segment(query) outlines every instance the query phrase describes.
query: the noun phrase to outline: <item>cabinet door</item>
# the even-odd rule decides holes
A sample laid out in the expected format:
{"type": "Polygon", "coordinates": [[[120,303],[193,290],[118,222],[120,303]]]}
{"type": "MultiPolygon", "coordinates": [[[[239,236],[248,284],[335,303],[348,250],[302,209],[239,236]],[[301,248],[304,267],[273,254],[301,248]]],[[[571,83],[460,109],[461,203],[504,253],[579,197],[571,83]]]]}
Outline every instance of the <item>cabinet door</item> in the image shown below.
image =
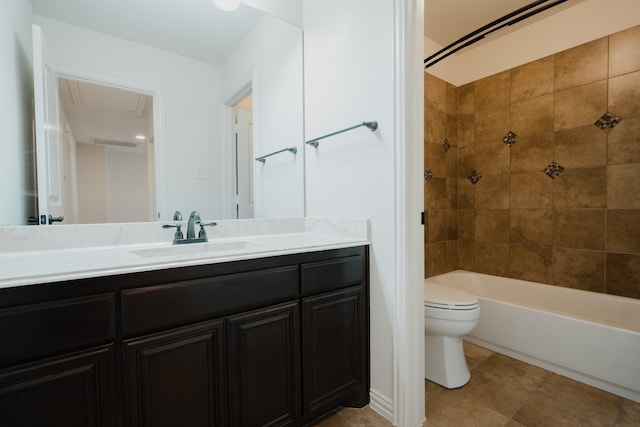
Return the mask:
{"type": "Polygon", "coordinates": [[[124,341],[125,363],[125,384],[127,416],[130,426],[166,427],[184,426],[195,427],[205,427],[226,425],[226,393],[223,326],[223,320],[215,320],[124,341]]]}
{"type": "Polygon", "coordinates": [[[338,404],[362,407],[368,402],[369,372],[367,300],[363,287],[353,287],[342,290],[304,298],[302,304],[303,339],[302,346],[304,389],[304,406],[305,416],[313,412],[321,413],[334,407],[338,404]]]}
{"type": "Polygon", "coordinates": [[[113,346],[109,345],[0,370],[0,425],[15,427],[32,427],[36,426],[59,427],[76,427],[111,426],[113,420],[111,402],[113,370],[113,346]]]}
{"type": "Polygon", "coordinates": [[[230,425],[244,427],[286,425],[297,419],[300,412],[299,308],[297,302],[291,302],[230,317],[228,325],[229,331],[228,338],[230,425]]]}

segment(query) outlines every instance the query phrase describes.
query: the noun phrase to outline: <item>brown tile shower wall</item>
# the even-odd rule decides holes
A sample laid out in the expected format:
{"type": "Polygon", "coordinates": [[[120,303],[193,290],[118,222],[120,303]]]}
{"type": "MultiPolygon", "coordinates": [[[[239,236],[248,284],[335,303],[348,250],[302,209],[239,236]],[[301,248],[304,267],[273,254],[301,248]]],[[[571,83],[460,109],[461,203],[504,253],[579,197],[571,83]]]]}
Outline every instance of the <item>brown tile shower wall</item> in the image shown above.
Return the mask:
{"type": "Polygon", "coordinates": [[[457,88],[427,73],[425,79],[425,169],[431,172],[430,182],[425,179],[425,270],[428,277],[457,268],[587,290],[640,298],[640,30],[638,26],[474,82],[457,88]],[[446,138],[451,146],[446,152],[442,144],[446,138]]]}
{"type": "Polygon", "coordinates": [[[425,166],[425,271],[426,277],[458,268],[458,198],[457,194],[458,182],[457,104],[458,100],[458,89],[452,85],[425,73],[425,133],[424,144],[425,166]]]}

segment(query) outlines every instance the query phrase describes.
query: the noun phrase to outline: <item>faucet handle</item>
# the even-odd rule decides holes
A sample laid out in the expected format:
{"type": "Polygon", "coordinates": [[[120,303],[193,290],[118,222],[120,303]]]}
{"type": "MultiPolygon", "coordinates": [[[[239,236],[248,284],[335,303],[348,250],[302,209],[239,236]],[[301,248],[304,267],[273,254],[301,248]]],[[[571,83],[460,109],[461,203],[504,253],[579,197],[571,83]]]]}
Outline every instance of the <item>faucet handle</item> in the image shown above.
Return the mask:
{"type": "Polygon", "coordinates": [[[209,226],[216,226],[217,224],[216,222],[212,222],[206,223],[198,222],[198,223],[200,226],[200,230],[198,235],[198,239],[199,238],[207,239],[207,236],[206,231],[204,227],[209,226]]]}
{"type": "Polygon", "coordinates": [[[163,230],[164,229],[172,228],[176,228],[176,230],[174,236],[174,242],[176,241],[184,238],[183,234],[181,230],[181,224],[166,224],[162,225],[163,230]]]}

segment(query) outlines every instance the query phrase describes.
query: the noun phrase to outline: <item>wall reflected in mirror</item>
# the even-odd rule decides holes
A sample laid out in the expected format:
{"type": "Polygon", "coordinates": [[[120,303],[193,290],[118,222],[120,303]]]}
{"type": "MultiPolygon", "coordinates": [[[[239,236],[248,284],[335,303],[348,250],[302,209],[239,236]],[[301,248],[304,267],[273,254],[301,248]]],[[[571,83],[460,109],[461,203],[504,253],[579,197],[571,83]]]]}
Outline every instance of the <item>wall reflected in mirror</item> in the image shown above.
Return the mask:
{"type": "MultiPolygon", "coordinates": [[[[26,225],[29,217],[37,216],[33,142],[33,61],[31,25],[38,24],[49,47],[51,61],[45,65],[58,77],[122,88],[133,88],[153,98],[148,104],[148,123],[153,122],[145,143],[130,147],[94,141],[101,139],[119,144],[122,135],[81,136],[69,111],[66,126],[60,122],[61,144],[68,145],[58,153],[64,160],[61,189],[71,196],[65,202],[64,224],[150,220],[171,221],[174,211],[198,210],[206,219],[229,219],[238,217],[236,188],[241,180],[248,181],[255,217],[304,216],[302,69],[302,32],[299,27],[246,4],[233,12],[221,12],[210,1],[190,0],[157,0],[151,12],[143,1],[120,0],[78,3],[74,0],[32,0],[26,4],[13,0],[0,6],[3,26],[16,30],[14,35],[0,35],[0,44],[13,47],[0,60],[18,75],[0,78],[0,86],[8,96],[0,102],[0,111],[7,112],[10,149],[0,164],[0,196],[5,202],[0,213],[0,225],[26,225]],[[274,159],[266,165],[246,160],[245,175],[235,170],[233,118],[233,104],[227,103],[248,81],[253,97],[251,155],[273,151],[281,146],[298,146],[300,155],[292,159],[274,159]],[[127,190],[115,198],[132,210],[136,199],[135,213],[111,208],[97,188],[87,186],[94,177],[108,191],[118,186],[127,190]],[[115,173],[111,165],[133,163],[136,174],[115,173]],[[147,197],[141,194],[146,175],[147,197]],[[101,178],[97,164],[108,174],[101,178]],[[89,158],[94,162],[77,162],[89,158]]],[[[302,7],[296,2],[278,2],[270,6],[256,1],[256,8],[267,9],[296,23],[302,7]]],[[[61,81],[60,93],[67,90],[61,81]]]]}

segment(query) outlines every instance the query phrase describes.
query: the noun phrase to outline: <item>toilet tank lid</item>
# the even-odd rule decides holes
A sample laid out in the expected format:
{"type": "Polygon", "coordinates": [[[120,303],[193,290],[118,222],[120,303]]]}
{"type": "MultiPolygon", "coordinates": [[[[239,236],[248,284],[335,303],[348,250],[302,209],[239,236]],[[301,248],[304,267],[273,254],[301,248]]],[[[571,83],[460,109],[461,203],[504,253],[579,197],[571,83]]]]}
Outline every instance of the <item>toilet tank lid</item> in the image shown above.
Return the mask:
{"type": "Polygon", "coordinates": [[[424,301],[443,304],[464,305],[472,305],[477,304],[478,298],[470,293],[454,288],[447,286],[431,283],[424,283],[424,301]]]}

